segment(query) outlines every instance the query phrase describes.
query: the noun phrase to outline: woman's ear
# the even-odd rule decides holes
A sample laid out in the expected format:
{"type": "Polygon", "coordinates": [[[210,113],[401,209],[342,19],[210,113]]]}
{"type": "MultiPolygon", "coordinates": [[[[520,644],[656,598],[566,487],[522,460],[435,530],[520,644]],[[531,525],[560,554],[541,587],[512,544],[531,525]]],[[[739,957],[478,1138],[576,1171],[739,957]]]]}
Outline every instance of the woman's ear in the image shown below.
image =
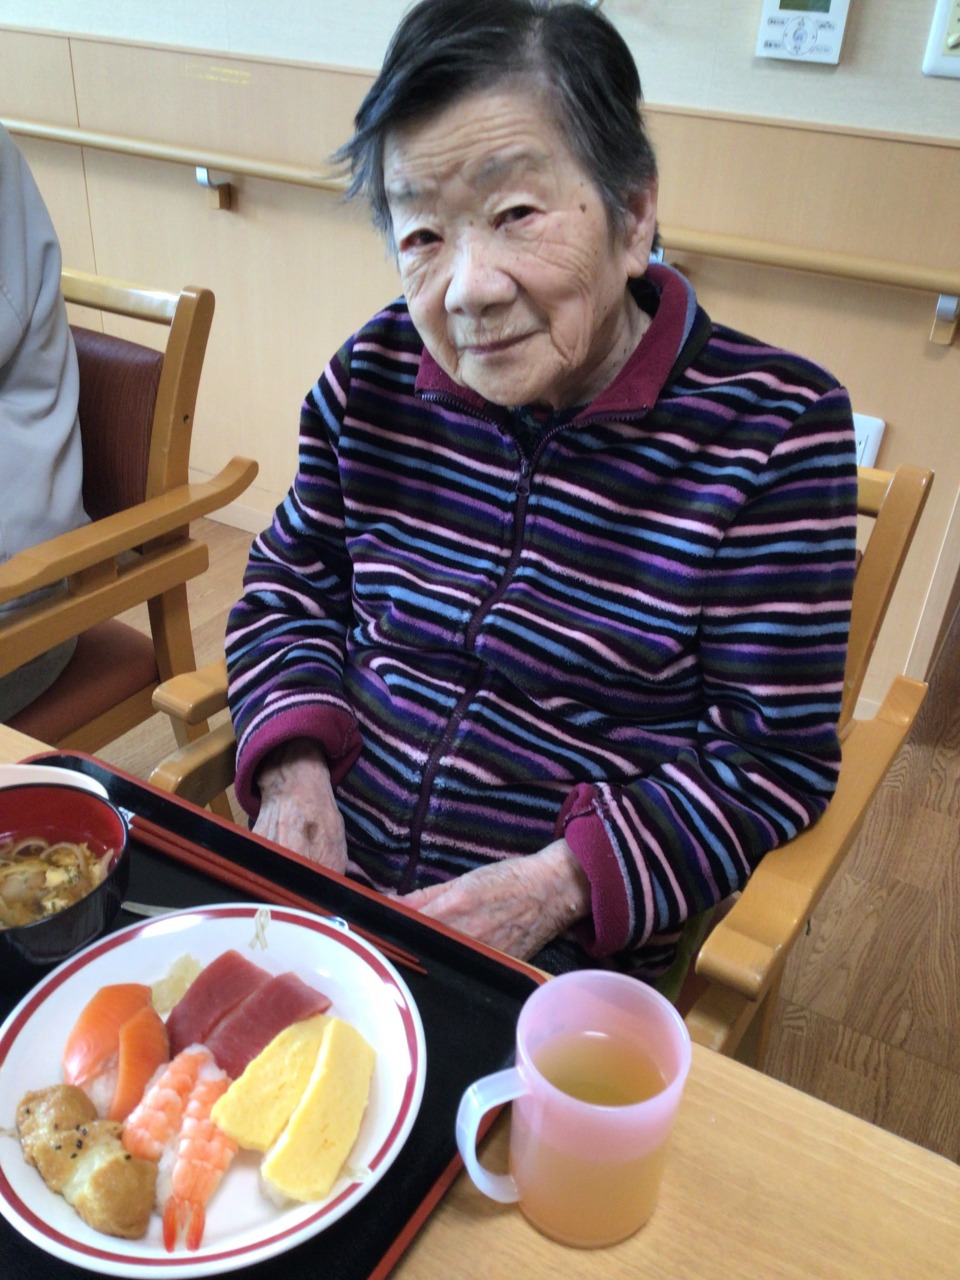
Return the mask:
{"type": "Polygon", "coordinates": [[[657,213],[658,181],[655,177],[648,185],[630,196],[626,219],[624,249],[628,278],[639,278],[646,272],[657,229],[657,213]]]}

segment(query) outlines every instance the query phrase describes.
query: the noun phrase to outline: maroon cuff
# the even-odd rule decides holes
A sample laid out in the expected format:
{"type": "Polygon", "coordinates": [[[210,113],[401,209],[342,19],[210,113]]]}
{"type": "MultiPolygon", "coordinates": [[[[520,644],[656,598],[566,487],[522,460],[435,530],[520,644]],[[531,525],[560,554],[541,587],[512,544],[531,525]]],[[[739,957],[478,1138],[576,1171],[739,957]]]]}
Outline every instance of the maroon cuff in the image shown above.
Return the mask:
{"type": "Polygon", "coordinates": [[[621,868],[619,857],[600,812],[597,789],[589,784],[579,784],[569,795],[558,817],[556,834],[565,838],[571,850],[587,876],[591,887],[591,915],[573,927],[572,934],[589,954],[599,957],[617,952],[628,945],[631,933],[631,912],[626,890],[626,878],[621,868]]]}
{"type": "Polygon", "coordinates": [[[308,738],[323,751],[327,761],[333,786],[338,784],[356,761],[362,748],[362,740],[352,713],[320,704],[280,713],[266,721],[246,743],[238,759],[234,786],[238,802],[253,820],[259,812],[261,797],[255,782],[256,773],[266,756],[274,749],[296,738],[308,738]]]}

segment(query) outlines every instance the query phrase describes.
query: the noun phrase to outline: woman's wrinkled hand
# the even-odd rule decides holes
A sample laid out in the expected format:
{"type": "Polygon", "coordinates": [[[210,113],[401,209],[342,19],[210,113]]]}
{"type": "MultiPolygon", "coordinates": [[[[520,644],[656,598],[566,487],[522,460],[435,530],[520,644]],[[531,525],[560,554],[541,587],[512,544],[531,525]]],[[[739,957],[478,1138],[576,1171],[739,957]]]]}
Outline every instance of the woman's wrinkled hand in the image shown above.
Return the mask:
{"type": "Polygon", "coordinates": [[[257,774],[257,782],[261,795],[261,807],[253,828],[255,833],[304,856],[318,865],[340,873],[344,872],[348,860],[343,821],[336,802],[326,760],[317,746],[307,740],[297,739],[276,749],[265,760],[257,774]]]}
{"type": "Polygon", "coordinates": [[[590,883],[564,840],[557,840],[537,853],[483,866],[452,880],[413,892],[402,898],[403,903],[498,950],[524,961],[590,911],[590,883]]]}

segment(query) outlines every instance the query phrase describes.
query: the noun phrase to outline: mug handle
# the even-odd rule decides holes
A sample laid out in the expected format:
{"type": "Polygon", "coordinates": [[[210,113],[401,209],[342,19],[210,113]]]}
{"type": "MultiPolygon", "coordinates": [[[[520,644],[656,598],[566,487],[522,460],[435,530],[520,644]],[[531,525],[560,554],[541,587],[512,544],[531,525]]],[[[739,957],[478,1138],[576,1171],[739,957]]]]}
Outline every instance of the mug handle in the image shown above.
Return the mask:
{"type": "Polygon", "coordinates": [[[476,1146],[480,1124],[487,1112],[519,1097],[527,1090],[518,1070],[514,1067],[484,1077],[472,1084],[464,1093],[459,1106],[456,1121],[456,1138],[459,1151],[467,1171],[478,1190],[499,1203],[515,1203],[520,1197],[514,1179],[508,1174],[493,1174],[481,1165],[476,1155],[476,1146]]]}

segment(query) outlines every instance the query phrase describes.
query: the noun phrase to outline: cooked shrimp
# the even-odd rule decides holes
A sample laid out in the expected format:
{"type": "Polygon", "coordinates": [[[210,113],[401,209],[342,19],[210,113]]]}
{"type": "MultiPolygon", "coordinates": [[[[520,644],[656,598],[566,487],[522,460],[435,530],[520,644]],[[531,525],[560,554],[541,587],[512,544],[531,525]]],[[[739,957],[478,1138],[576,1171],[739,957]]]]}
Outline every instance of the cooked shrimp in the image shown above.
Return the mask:
{"type": "Polygon", "coordinates": [[[171,1142],[175,1140],[180,1130],[187,1103],[196,1084],[201,1067],[212,1059],[210,1053],[201,1046],[189,1046],[161,1069],[146,1089],[142,1100],[131,1112],[124,1125],[122,1136],[123,1145],[132,1155],[157,1161],[171,1142]]]}
{"type": "Polygon", "coordinates": [[[170,1178],[170,1193],[163,1209],[163,1238],[167,1252],[175,1249],[182,1233],[187,1249],[195,1250],[199,1247],[205,1226],[205,1208],[230,1164],[238,1144],[222,1132],[209,1116],[214,1104],[230,1085],[230,1079],[214,1062],[211,1055],[202,1068],[185,1107],[170,1178]]]}

